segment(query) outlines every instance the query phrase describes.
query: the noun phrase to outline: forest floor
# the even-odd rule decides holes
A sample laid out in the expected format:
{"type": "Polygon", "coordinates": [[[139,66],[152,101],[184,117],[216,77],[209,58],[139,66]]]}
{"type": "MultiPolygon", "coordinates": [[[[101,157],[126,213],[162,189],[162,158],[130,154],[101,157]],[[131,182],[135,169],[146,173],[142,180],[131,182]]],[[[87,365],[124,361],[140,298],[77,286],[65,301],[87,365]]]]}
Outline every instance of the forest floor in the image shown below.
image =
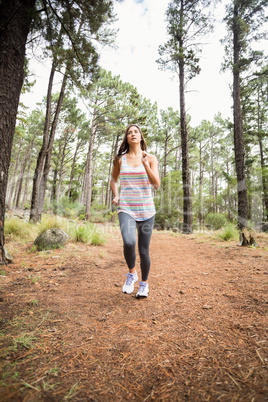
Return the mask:
{"type": "Polygon", "coordinates": [[[257,235],[258,248],[239,247],[236,241],[224,242],[203,234],[184,235],[154,231],[151,243],[151,256],[150,291],[148,299],[135,299],[135,292],[131,295],[123,294],[121,288],[125,278],[126,269],[123,257],[121,236],[116,226],[101,226],[106,235],[106,243],[100,247],[70,242],[62,249],[38,252],[33,250],[31,244],[7,243],[8,248],[14,258],[14,263],[2,268],[5,274],[1,276],[0,303],[0,362],[1,366],[0,387],[0,401],[7,401],[161,401],[268,401],[268,323],[267,319],[268,297],[268,235],[257,235]]]}

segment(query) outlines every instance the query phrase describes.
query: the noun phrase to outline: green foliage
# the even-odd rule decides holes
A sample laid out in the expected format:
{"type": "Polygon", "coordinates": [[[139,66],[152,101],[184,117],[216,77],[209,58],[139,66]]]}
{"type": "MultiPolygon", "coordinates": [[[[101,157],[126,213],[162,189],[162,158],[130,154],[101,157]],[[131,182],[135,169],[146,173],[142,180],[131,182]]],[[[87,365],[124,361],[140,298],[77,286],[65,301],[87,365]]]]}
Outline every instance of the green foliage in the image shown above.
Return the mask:
{"type": "Polygon", "coordinates": [[[209,213],[206,217],[205,221],[207,226],[209,226],[211,229],[216,230],[221,229],[227,222],[227,220],[224,214],[214,213],[209,213]]]}
{"type": "Polygon", "coordinates": [[[220,238],[225,241],[234,240],[238,241],[239,239],[239,231],[238,231],[236,226],[230,223],[228,224],[226,224],[222,229],[220,234],[218,235],[219,237],[220,238]]]}
{"type": "Polygon", "coordinates": [[[58,202],[54,201],[53,205],[46,205],[46,210],[53,209],[54,213],[60,216],[63,216],[67,218],[72,218],[72,219],[80,216],[81,215],[85,214],[85,206],[78,202],[77,200],[73,202],[72,199],[65,196],[62,196],[58,202]]]}

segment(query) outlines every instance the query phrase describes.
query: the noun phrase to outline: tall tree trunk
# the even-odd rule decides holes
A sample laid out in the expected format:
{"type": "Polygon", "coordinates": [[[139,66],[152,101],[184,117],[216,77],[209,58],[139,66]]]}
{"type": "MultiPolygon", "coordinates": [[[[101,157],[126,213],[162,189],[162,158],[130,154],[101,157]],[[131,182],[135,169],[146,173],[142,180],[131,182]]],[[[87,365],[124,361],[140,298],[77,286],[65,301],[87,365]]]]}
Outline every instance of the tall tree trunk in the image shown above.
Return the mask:
{"type": "Polygon", "coordinates": [[[262,132],[262,122],[260,110],[260,101],[259,96],[260,98],[259,91],[258,92],[258,118],[257,122],[258,126],[258,139],[260,154],[261,169],[262,191],[263,213],[263,220],[264,220],[268,221],[268,169],[265,163],[264,155],[263,151],[262,132]]]}
{"type": "Polygon", "coordinates": [[[63,175],[64,169],[64,162],[66,154],[66,150],[68,139],[68,133],[66,133],[66,137],[65,135],[62,151],[61,153],[59,149],[59,156],[60,160],[59,169],[59,176],[57,190],[56,197],[57,203],[59,202],[61,191],[61,187],[63,175]]]}
{"type": "Polygon", "coordinates": [[[210,146],[211,154],[210,152],[211,160],[211,187],[212,205],[212,212],[215,213],[215,183],[214,164],[214,140],[213,131],[210,136],[210,140],[211,148],[210,146]]]}
{"type": "MultiPolygon", "coordinates": [[[[192,209],[191,186],[190,179],[189,158],[188,135],[187,122],[186,118],[185,95],[184,72],[184,63],[183,59],[179,59],[179,79],[180,101],[180,119],[181,137],[182,159],[182,168],[183,190],[183,225],[182,232],[186,234],[190,234],[193,230],[192,225],[192,209]]],[[[180,48],[183,49],[183,43],[180,39],[180,48]]]]}
{"type": "Polygon", "coordinates": [[[3,0],[0,4],[0,86],[1,90],[0,95],[0,159],[0,263],[5,263],[4,242],[5,244],[4,230],[5,208],[5,202],[9,167],[17,113],[19,98],[23,82],[24,71],[25,48],[34,9],[35,0],[3,0]]]}
{"type": "Polygon", "coordinates": [[[26,177],[24,187],[24,193],[22,203],[21,209],[22,208],[23,210],[28,197],[28,190],[30,178],[30,173],[32,157],[32,153],[31,152],[29,158],[28,163],[26,177]]]}
{"type": "Polygon", "coordinates": [[[76,162],[78,151],[81,145],[82,141],[80,140],[78,140],[76,146],[75,152],[73,158],[71,170],[69,184],[67,195],[68,198],[70,198],[71,194],[72,183],[74,175],[74,170],[76,162]]]}
{"type": "Polygon", "coordinates": [[[45,197],[45,193],[46,191],[48,178],[50,170],[54,139],[55,137],[58,120],[62,105],[64,97],[67,80],[67,76],[68,66],[66,68],[62,83],[59,98],[57,104],[56,110],[53,121],[51,127],[46,155],[45,160],[43,175],[41,182],[40,198],[39,205],[40,209],[39,210],[39,215],[38,220],[41,220],[42,210],[45,197]]]}
{"type": "MultiPolygon", "coordinates": [[[[7,204],[10,209],[14,208],[13,207],[12,202],[12,198],[14,201],[15,195],[14,195],[15,193],[17,176],[17,172],[19,167],[20,162],[21,150],[23,140],[21,136],[18,148],[18,152],[16,156],[15,157],[16,160],[14,169],[11,181],[9,196],[7,200],[7,204]]],[[[13,203],[14,205],[14,202],[13,203]]]]}
{"type": "Polygon", "coordinates": [[[49,81],[47,93],[46,113],[44,129],[43,134],[43,142],[37,160],[33,181],[32,195],[31,204],[30,219],[34,222],[38,222],[41,218],[40,201],[40,188],[43,174],[46,155],[48,146],[50,125],[51,112],[52,89],[54,77],[56,69],[55,59],[52,64],[49,81]]]}
{"type": "Polygon", "coordinates": [[[53,213],[54,214],[56,215],[58,211],[57,210],[56,194],[57,192],[57,180],[58,170],[58,166],[56,166],[54,170],[53,176],[52,189],[51,194],[51,198],[53,213]]]}
{"type": "Polygon", "coordinates": [[[263,208],[264,206],[263,216],[264,220],[268,220],[268,169],[265,163],[263,149],[262,138],[260,133],[258,137],[260,152],[261,168],[262,188],[263,208]]]}
{"type": "Polygon", "coordinates": [[[23,162],[22,162],[20,174],[18,178],[17,185],[17,191],[16,196],[14,202],[15,200],[14,206],[15,208],[19,208],[19,205],[21,193],[22,189],[23,181],[26,175],[25,174],[27,163],[30,156],[31,151],[32,147],[32,140],[28,145],[23,158],[23,162]]]}
{"type": "Polygon", "coordinates": [[[117,148],[118,147],[114,145],[117,144],[118,144],[119,132],[116,137],[117,138],[113,138],[113,144],[112,142],[111,152],[109,160],[109,165],[107,183],[106,187],[105,204],[109,210],[111,207],[111,192],[110,187],[111,175],[113,163],[113,159],[115,155],[117,148]]]}
{"type": "Polygon", "coordinates": [[[86,187],[87,188],[85,201],[86,203],[86,220],[89,220],[90,215],[90,211],[92,194],[92,167],[93,153],[93,149],[96,131],[96,108],[94,108],[91,129],[89,144],[87,156],[86,171],[85,173],[86,187]]]}
{"type": "MultiPolygon", "coordinates": [[[[230,188],[230,184],[228,179],[227,184],[227,194],[228,210],[228,220],[231,221],[231,205],[230,188]]],[[[226,170],[228,178],[230,176],[229,169],[229,158],[227,155],[226,166],[226,170]]]]}
{"type": "Polygon", "coordinates": [[[200,229],[202,228],[203,224],[203,198],[202,194],[203,188],[203,176],[202,157],[202,144],[200,141],[199,146],[199,212],[198,216],[199,220],[199,225],[200,229]]]}
{"type": "Polygon", "coordinates": [[[233,70],[233,97],[234,135],[235,159],[237,181],[238,203],[238,228],[241,230],[247,226],[248,210],[247,190],[246,186],[245,167],[245,163],[244,161],[245,157],[242,112],[241,104],[240,85],[240,33],[238,6],[236,2],[234,2],[234,11],[233,34],[233,59],[234,63],[233,70]]]}
{"type": "Polygon", "coordinates": [[[167,173],[167,163],[168,147],[168,142],[169,138],[168,133],[167,131],[165,136],[164,151],[164,178],[166,177],[167,173]]]}

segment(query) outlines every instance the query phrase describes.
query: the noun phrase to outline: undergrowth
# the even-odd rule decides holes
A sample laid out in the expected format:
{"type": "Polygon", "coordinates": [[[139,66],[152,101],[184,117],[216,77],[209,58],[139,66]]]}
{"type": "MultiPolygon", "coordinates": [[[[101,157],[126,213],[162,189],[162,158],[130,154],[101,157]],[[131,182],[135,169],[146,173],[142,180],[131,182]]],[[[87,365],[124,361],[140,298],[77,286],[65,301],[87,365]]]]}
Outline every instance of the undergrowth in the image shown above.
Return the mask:
{"type": "Polygon", "coordinates": [[[221,231],[218,236],[220,238],[225,241],[227,241],[234,240],[239,241],[239,232],[235,226],[231,224],[226,224],[221,230],[221,231]]]}
{"type": "Polygon", "coordinates": [[[25,242],[30,241],[35,239],[38,234],[37,228],[35,224],[28,222],[26,222],[20,219],[15,217],[12,217],[5,220],[5,224],[4,231],[6,239],[12,241],[18,241],[25,242]]]}
{"type": "MultiPolygon", "coordinates": [[[[5,234],[7,241],[13,242],[12,241],[24,243],[27,242],[33,242],[37,236],[50,229],[55,228],[59,228],[66,232],[74,242],[82,242],[98,246],[105,243],[105,236],[100,232],[95,224],[89,222],[83,223],[79,223],[71,221],[66,218],[43,214],[42,221],[35,224],[13,217],[5,219],[5,234]]],[[[34,245],[31,251],[36,251],[36,247],[34,245]]]]}
{"type": "Polygon", "coordinates": [[[73,241],[77,242],[88,243],[92,244],[93,245],[100,245],[104,244],[105,240],[103,235],[99,232],[96,226],[96,225],[90,223],[86,223],[84,224],[74,224],[70,227],[69,234],[73,241]]]}

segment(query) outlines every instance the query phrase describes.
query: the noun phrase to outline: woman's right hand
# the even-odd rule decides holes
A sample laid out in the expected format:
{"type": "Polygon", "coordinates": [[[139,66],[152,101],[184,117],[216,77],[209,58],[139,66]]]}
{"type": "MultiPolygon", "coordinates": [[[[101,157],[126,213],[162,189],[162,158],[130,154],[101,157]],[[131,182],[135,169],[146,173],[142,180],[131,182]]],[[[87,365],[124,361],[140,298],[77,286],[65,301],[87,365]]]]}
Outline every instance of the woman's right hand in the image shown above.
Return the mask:
{"type": "Polygon", "coordinates": [[[114,197],[114,199],[112,200],[112,204],[116,206],[118,206],[119,202],[119,197],[118,196],[114,197]]]}

